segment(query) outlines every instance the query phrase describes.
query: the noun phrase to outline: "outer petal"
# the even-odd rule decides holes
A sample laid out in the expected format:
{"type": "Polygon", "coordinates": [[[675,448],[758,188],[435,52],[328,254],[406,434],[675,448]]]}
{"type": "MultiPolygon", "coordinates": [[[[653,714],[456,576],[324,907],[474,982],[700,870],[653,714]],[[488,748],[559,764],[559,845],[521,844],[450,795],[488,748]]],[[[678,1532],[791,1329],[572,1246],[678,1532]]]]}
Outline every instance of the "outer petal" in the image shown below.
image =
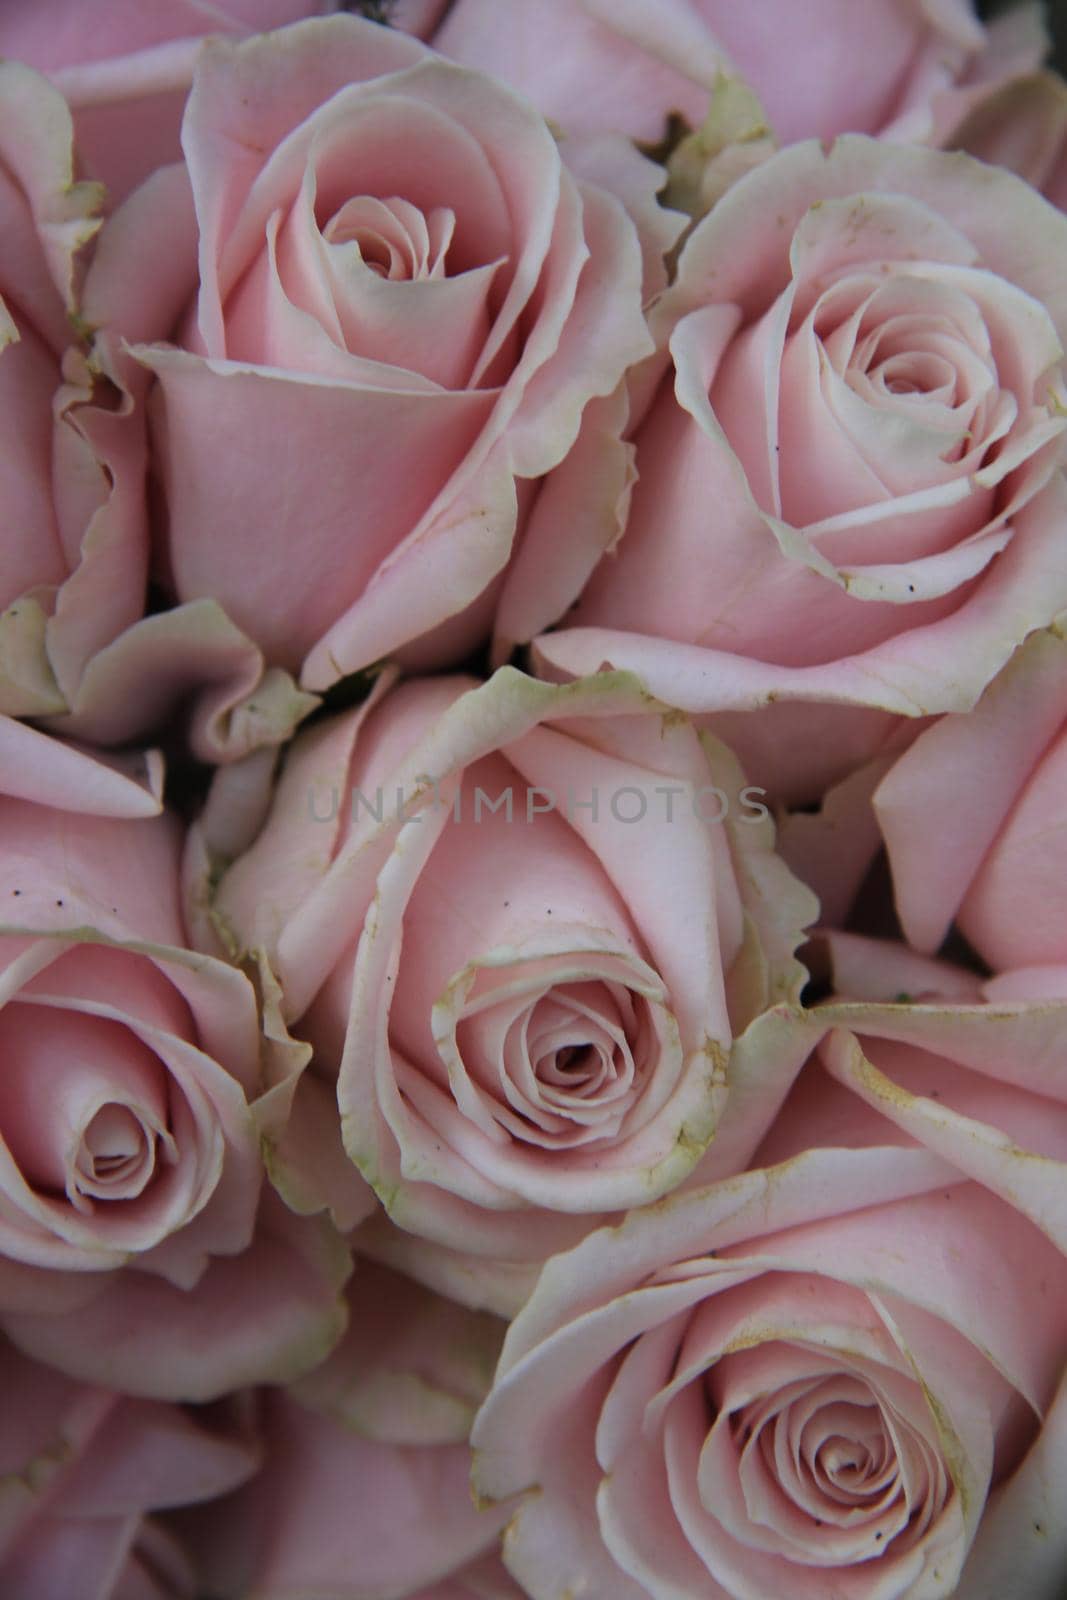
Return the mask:
{"type": "Polygon", "coordinates": [[[1067,718],[1067,647],[1057,627],[1033,635],[1017,652],[969,715],[944,718],[922,735],[882,781],[874,797],[875,812],[889,852],[898,911],[907,937],[919,950],[936,950],[1036,763],[1067,718]]]}
{"type": "Polygon", "coordinates": [[[350,1260],[339,1239],[322,1219],[297,1219],[267,1195],[253,1245],[238,1257],[213,1261],[194,1289],[184,1291],[132,1269],[115,1275],[89,1304],[70,1314],[47,1317],[13,1313],[2,1320],[11,1341],[72,1376],[93,1382],[122,1386],[127,1393],[174,1400],[212,1400],[242,1385],[288,1382],[320,1363],[344,1329],[345,1311],[338,1294],[350,1270],[350,1260]]]}
{"type": "Polygon", "coordinates": [[[41,805],[75,806],[93,814],[114,817],[148,817],[162,811],[163,761],[158,751],[150,751],[141,756],[104,756],[52,738],[28,725],[0,716],[0,787],[5,794],[41,805]]]}
{"type": "Polygon", "coordinates": [[[978,1006],[872,1008],[826,1007],[820,1013],[824,1021],[848,1028],[849,1034],[833,1034],[821,1052],[828,1070],[915,1140],[1002,1197],[1064,1250],[1067,1245],[1067,1222],[1061,1202],[1067,1142],[1067,1091],[1058,1062],[1058,1044],[1067,1014],[1061,1004],[1010,1005],[995,1011],[978,1006]],[[911,1050],[889,1049],[879,1041],[907,1044],[911,1050]],[[928,1057],[937,1056],[957,1069],[935,1065],[928,1057]]]}
{"type": "Polygon", "coordinates": [[[689,238],[670,299],[674,316],[708,301],[738,304],[748,319],[761,313],[788,285],[788,246],[811,203],[872,192],[909,195],[955,226],[971,241],[985,267],[1019,286],[1049,310],[1061,344],[1067,346],[1067,294],[1048,263],[1062,241],[1064,221],[1020,179],[960,154],[947,159],[941,152],[847,136],[838,139],[827,153],[814,141],[791,147],[738,183],[689,238]],[[1008,237],[996,219],[1008,214],[1019,217],[1019,230],[1008,237]]]}
{"type": "MultiPolygon", "coordinates": [[[[888,723],[874,709],[908,717],[927,716],[939,711],[967,711],[1010,656],[1021,632],[1048,624],[1067,598],[1067,563],[1064,559],[1062,531],[1067,515],[1067,492],[1058,478],[1016,518],[1014,541],[998,558],[994,581],[979,586],[952,615],[902,631],[874,647],[822,665],[781,667],[750,656],[607,627],[582,627],[540,637],[533,648],[540,673],[555,678],[571,678],[608,667],[635,672],[658,698],[696,716],[726,711],[760,711],[776,702],[791,702],[794,735],[809,717],[825,718],[823,707],[870,707],[872,720],[867,754],[873,754],[884,740],[888,723]]],[[[790,767],[779,778],[803,799],[803,774],[790,767]]]]}
{"type": "MultiPolygon", "coordinates": [[[[98,186],[74,181],[72,126],[69,111],[60,94],[36,72],[16,61],[4,61],[0,70],[0,146],[4,153],[5,164],[25,196],[38,234],[47,270],[64,309],[72,309],[75,302],[75,258],[82,247],[95,235],[100,223],[93,218],[102,197],[98,186]]],[[[35,302],[40,291],[31,290],[35,302]]]]}
{"type": "Polygon", "coordinates": [[[468,1311],[371,1262],[360,1262],[349,1288],[350,1318],[347,1333],[324,1364],[296,1385],[295,1394],[303,1404],[364,1436],[382,1443],[429,1446],[466,1443],[477,1407],[488,1391],[505,1330],[504,1324],[494,1316],[468,1311]]]}
{"type": "Polygon", "coordinates": [[[1036,1600],[1054,1600],[1060,1589],[1067,1552],[1067,1541],[1058,1513],[1067,1466],[1067,1382],[1066,1378],[1038,1436],[1017,1472],[991,1497],[957,1593],[957,1600],[997,1600],[1015,1590],[1036,1600]]]}
{"type": "MultiPolygon", "coordinates": [[[[374,390],[143,347],[137,354],[157,373],[162,406],[159,441],[170,511],[170,551],[178,593],[184,598],[217,597],[236,624],[262,643],[270,658],[293,669],[338,614],[353,604],[384,558],[419,519],[438,488],[458,468],[488,418],[493,396],[474,392],[457,396],[414,381],[410,389],[374,390]],[[279,476],[262,472],[246,451],[249,437],[283,442],[297,464],[324,452],[344,470],[293,478],[291,496],[279,492],[279,476]],[[289,571],[284,605],[278,589],[279,561],[291,547],[295,518],[301,527],[299,571],[289,571]],[[393,472],[382,472],[398,436],[405,440],[404,456],[393,472]],[[216,531],[220,519],[227,524],[227,539],[221,553],[216,531]],[[234,463],[244,459],[249,470],[235,474],[234,463]]],[[[348,671],[370,663],[363,660],[344,664],[348,671]]]]}
{"type": "MultiPolygon", "coordinates": [[[[220,1590],[262,1600],[288,1600],[311,1592],[328,1600],[395,1600],[446,1578],[495,1545],[505,1512],[475,1510],[469,1492],[469,1451],[465,1442],[387,1442],[373,1429],[369,1436],[350,1415],[313,1410],[290,1393],[266,1401],[264,1469],[242,1492],[214,1511],[199,1542],[204,1568],[220,1590]]],[[[408,1397],[418,1412],[419,1398],[414,1389],[408,1397]]],[[[343,1354],[332,1364],[336,1378],[343,1354]]]]}
{"type": "Polygon", "coordinates": [[[80,735],[106,745],[122,744],[143,730],[158,728],[191,693],[193,697],[189,735],[195,756],[212,763],[238,760],[257,748],[285,743],[298,723],[319,703],[301,690],[281,668],[265,666],[262,652],[231,622],[217,602],[205,598],[144,619],[97,654],[87,666],[80,683],[71,715],[56,721],[59,732],[69,725],[80,735]]]}
{"type": "Polygon", "coordinates": [[[632,487],[636,479],[633,446],[622,441],[630,410],[624,388],[614,395],[591,403],[586,409],[577,441],[567,457],[544,481],[508,570],[496,614],[494,658],[501,663],[509,658],[516,643],[525,643],[566,614],[603,555],[612,551],[625,531],[632,487]]]}

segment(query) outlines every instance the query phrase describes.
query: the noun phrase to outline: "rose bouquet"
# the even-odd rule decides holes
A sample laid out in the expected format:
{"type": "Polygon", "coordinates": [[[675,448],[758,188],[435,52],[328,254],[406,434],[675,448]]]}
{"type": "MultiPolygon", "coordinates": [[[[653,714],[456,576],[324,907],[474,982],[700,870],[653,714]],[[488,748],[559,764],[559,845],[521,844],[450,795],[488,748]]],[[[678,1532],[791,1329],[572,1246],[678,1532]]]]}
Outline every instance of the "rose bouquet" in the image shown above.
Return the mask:
{"type": "Polygon", "coordinates": [[[1067,98],[1036,5],[980,16],[968,0],[380,0],[8,0],[0,11],[0,484],[0,1600],[1065,1600],[1067,1565],[1067,98]]]}

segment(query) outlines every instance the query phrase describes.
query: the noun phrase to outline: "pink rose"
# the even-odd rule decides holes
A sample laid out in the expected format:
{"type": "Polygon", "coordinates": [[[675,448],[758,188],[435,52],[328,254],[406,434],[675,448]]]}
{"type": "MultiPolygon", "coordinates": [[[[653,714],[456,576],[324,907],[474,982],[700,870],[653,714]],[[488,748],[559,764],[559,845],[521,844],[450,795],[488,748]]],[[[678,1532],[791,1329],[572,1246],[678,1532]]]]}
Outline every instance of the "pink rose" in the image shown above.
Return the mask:
{"type": "Polygon", "coordinates": [[[194,1281],[208,1254],[241,1250],[249,1242],[259,1186],[259,1165],[248,1104],[256,1089],[259,1049],[255,995],[247,979],[231,967],[188,954],[177,901],[180,833],[171,817],[131,822],[85,817],[5,798],[0,803],[0,904],[3,908],[4,1003],[0,1018],[6,1064],[0,1128],[4,1148],[2,1249],[7,1258],[45,1268],[106,1271],[133,1257],[178,1281],[194,1281]]]}
{"type": "Polygon", "coordinates": [[[508,1508],[477,1510],[471,1499],[468,1436],[475,1411],[487,1391],[505,1327],[498,1319],[460,1308],[379,1267],[359,1263],[349,1292],[352,1314],[349,1331],[324,1366],[291,1391],[265,1391],[258,1399],[264,1463],[258,1476],[192,1523],[190,1539],[210,1593],[236,1600],[290,1600],[299,1595],[355,1600],[510,1600],[516,1593],[498,1561],[499,1536],[508,1508]]]}
{"type": "Polygon", "coordinates": [[[1067,782],[1067,649],[1061,624],[1026,641],[969,716],[944,717],[923,733],[891,769],[874,793],[873,808],[888,849],[898,910],[906,936],[921,951],[937,950],[954,918],[973,947],[995,970],[1067,962],[1067,912],[1061,891],[1067,875],[1067,818],[1063,809],[1067,782]]]}
{"type": "MultiPolygon", "coordinates": [[[[685,1177],[714,1133],[736,1068],[730,1045],[767,1008],[793,1001],[804,975],[791,954],[815,905],[774,857],[772,828],[727,752],[654,704],[628,680],[608,677],[558,690],[505,668],[481,688],[450,678],[410,682],[294,741],[263,831],[220,882],[213,913],[236,947],[263,951],[279,979],[284,1017],[315,1049],[313,1069],[288,1092],[300,1126],[315,1126],[301,1102],[303,1084],[336,1083],[345,1147],[399,1226],[435,1242],[427,1254],[440,1267],[441,1245],[492,1262],[536,1262],[585,1231],[600,1214],[653,1200],[685,1177]]],[[[295,1139],[286,1181],[306,1197],[320,1179],[313,1151],[330,1147],[327,1133],[295,1139]]],[[[739,1099],[738,1132],[765,1113],[772,1087],[766,1081],[739,1099]]]]}
{"type": "Polygon", "coordinates": [[[232,1491],[257,1468],[258,1450],[244,1425],[240,1403],[207,1415],[83,1386],[24,1356],[0,1339],[0,1378],[4,1399],[0,1416],[0,1588],[6,1600],[163,1600],[195,1600],[195,1576],[187,1553],[152,1514],[189,1506],[232,1491]]]}
{"type": "Polygon", "coordinates": [[[141,506],[141,452],[103,401],[105,385],[70,345],[82,249],[98,229],[98,186],[74,181],[70,113],[56,90],[29,68],[6,61],[0,67],[0,155],[7,175],[0,200],[6,245],[0,279],[0,402],[9,438],[2,471],[6,513],[0,533],[0,713],[17,716],[63,713],[75,699],[86,662],[142,613],[148,550],[141,506]]]}
{"type": "Polygon", "coordinates": [[[108,0],[106,7],[77,0],[34,0],[33,5],[8,4],[0,12],[0,55],[25,62],[49,76],[64,95],[73,112],[82,171],[106,184],[112,200],[120,199],[156,168],[181,159],[180,125],[196,55],[204,35],[243,35],[275,28],[311,14],[338,9],[335,0],[108,0]]]}
{"type": "Polygon", "coordinates": [[[810,136],[830,137],[845,131],[874,133],[916,108],[922,108],[966,73],[985,48],[986,36],[968,0],[880,0],[860,7],[843,0],[819,0],[801,9],[787,0],[764,0],[755,8],[723,0],[539,0],[537,5],[510,8],[505,21],[494,0],[456,0],[433,40],[442,53],[511,82],[569,131],[616,129],[652,143],[662,138],[670,113],[682,114],[693,128],[703,123],[717,78],[725,71],[745,77],[764,104],[774,132],[783,143],[810,136]]]}
{"type": "Polygon", "coordinates": [[[574,676],[608,664],[636,671],[654,694],[690,713],[730,712],[714,726],[737,749],[751,777],[793,800],[810,801],[883,745],[899,717],[968,709],[1023,635],[1049,621],[1067,600],[1067,491],[1058,470],[1067,415],[1061,370],[1067,303],[1056,264],[1067,251],[1067,223],[1017,178],[964,158],[850,137],[826,153],[814,142],[786,149],[733,187],[692,234],[658,314],[675,366],[635,437],[639,477],[625,538],[592,577],[569,631],[539,641],[546,672],[574,676]]]}
{"type": "MultiPolygon", "coordinates": [[[[429,660],[455,659],[488,631],[495,582],[507,564],[529,494],[521,481],[540,477],[567,456],[589,400],[612,394],[626,368],[651,348],[640,305],[642,265],[636,230],[617,200],[568,174],[545,122],[506,88],[436,58],[411,37],[350,16],[297,25],[246,44],[214,41],[201,54],[183,129],[188,168],[157,174],[106,224],[87,296],[87,317],[142,342],[133,353],[154,380],[153,433],[166,500],[165,567],[178,599],[212,596],[273,661],[302,672],[306,688],[319,689],[429,634],[418,651],[429,660]]],[[[614,476],[599,492],[614,502],[614,476]]]]}
{"type": "Polygon", "coordinates": [[[179,903],[180,830],[170,815],[131,821],[74,814],[0,797],[0,1054],[5,1062],[0,1107],[0,1322],[16,1342],[75,1375],[144,1393],[199,1398],[221,1391],[235,1372],[246,1382],[300,1370],[314,1349],[325,1350],[337,1333],[337,1286],[347,1272],[347,1254],[315,1225],[275,1219],[259,1205],[262,1167],[251,1103],[259,1091],[263,1054],[255,990],[237,968],[187,950],[179,903]],[[190,1323],[206,1334],[189,1344],[190,1323]]]}
{"type": "MultiPolygon", "coordinates": [[[[209,761],[233,760],[260,744],[281,741],[313,704],[279,669],[266,669],[261,654],[210,599],[143,619],[149,563],[145,481],[147,454],[139,387],[95,295],[85,298],[85,248],[99,229],[100,185],[75,181],[71,113],[56,89],[30,68],[11,61],[0,64],[0,154],[7,175],[0,204],[7,243],[0,273],[0,406],[9,430],[2,475],[7,514],[0,532],[0,717],[47,718],[50,729],[108,745],[137,740],[191,699],[190,740],[197,755],[209,761]],[[94,333],[92,352],[72,340],[94,333]]],[[[136,317],[146,292],[158,293],[158,275],[139,275],[135,294],[127,293],[124,313],[136,317]]]]}
{"type": "MultiPolygon", "coordinates": [[[[680,1195],[593,1236],[546,1266],[534,1294],[511,1326],[493,1387],[472,1432],[478,1489],[490,1498],[530,1491],[508,1532],[507,1564],[534,1600],[573,1591],[625,1599],[752,1600],[757,1597],[992,1600],[1009,1594],[1053,1600],[1064,1480],[1064,1398],[1055,1398],[1067,1345],[1067,1214],[1067,1082],[1060,1067],[1067,1008],[998,1003],[831,1004],[811,1020],[831,1032],[801,1076],[758,1155],[758,1169],[680,1195]],[[964,1565],[977,1534],[980,1554],[964,1565]]],[[[892,950],[867,958],[880,982],[892,950]]]]}

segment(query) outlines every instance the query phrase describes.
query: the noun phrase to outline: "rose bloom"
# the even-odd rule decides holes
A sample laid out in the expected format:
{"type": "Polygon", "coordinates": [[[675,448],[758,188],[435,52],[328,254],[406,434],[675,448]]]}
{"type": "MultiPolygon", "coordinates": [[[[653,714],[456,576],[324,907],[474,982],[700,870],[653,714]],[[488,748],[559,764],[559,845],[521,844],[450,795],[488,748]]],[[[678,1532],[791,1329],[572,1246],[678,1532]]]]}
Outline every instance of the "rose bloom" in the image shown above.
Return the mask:
{"type": "MultiPolygon", "coordinates": [[[[616,129],[650,142],[662,138],[669,113],[682,114],[693,128],[703,123],[718,75],[729,71],[746,79],[762,100],[774,132],[782,142],[849,131],[876,133],[898,118],[923,110],[980,63],[988,38],[967,0],[948,0],[931,6],[920,0],[876,0],[860,7],[845,0],[817,0],[802,9],[784,0],[766,0],[748,7],[720,0],[539,0],[538,5],[510,8],[505,22],[494,0],[456,0],[433,40],[445,55],[504,78],[569,130],[616,129]]],[[[1024,59],[1033,67],[1040,61],[1040,42],[1034,37],[1024,59]]]]}
{"type": "MultiPolygon", "coordinates": [[[[213,912],[234,948],[262,949],[278,977],[285,1019],[316,1051],[306,1091],[335,1077],[345,1147],[400,1228],[484,1260],[535,1262],[585,1230],[597,1214],[653,1200],[684,1178],[712,1136],[729,1092],[731,1042],[767,1007],[794,999],[804,975],[791,953],[815,905],[776,859],[770,823],[757,816],[729,753],[654,705],[632,681],[607,677],[559,690],[505,668],[481,688],[453,678],[409,682],[295,740],[260,836],[221,880],[213,912]]],[[[295,1191],[307,1195],[329,1142],[321,1087],[315,1110],[293,1094],[295,1191]]],[[[757,1085],[738,1121],[766,1111],[757,1085]]]]}
{"type": "Polygon", "coordinates": [[[73,111],[81,172],[106,184],[111,201],[121,198],[155,168],[181,159],[180,124],[196,55],[204,35],[244,35],[274,28],[314,13],[338,9],[333,0],[151,0],[108,0],[106,7],[77,0],[34,0],[33,5],[7,4],[0,11],[0,55],[25,62],[51,77],[73,111]]]}
{"type": "Polygon", "coordinates": [[[568,631],[541,639],[541,657],[551,675],[579,674],[609,664],[637,671],[654,694],[691,713],[726,712],[715,727],[738,751],[751,777],[793,801],[810,801],[879,748],[900,717],[968,709],[1023,635],[1054,617],[1067,597],[1066,492],[1058,470],[1067,415],[1061,369],[1067,302],[1057,264],[1067,250],[1067,222],[1022,181],[965,157],[850,137],[826,152],[814,142],[784,150],[734,186],[692,233],[658,313],[674,366],[636,435],[638,481],[625,537],[595,572],[568,631]]]}
{"type": "Polygon", "coordinates": [[[475,1509],[470,1492],[469,1426],[490,1382],[505,1327],[497,1318],[464,1309],[382,1268],[359,1262],[349,1292],[352,1314],[348,1332],[326,1363],[294,1389],[265,1391],[256,1397],[264,1466],[239,1492],[182,1523],[206,1589],[223,1600],[294,1600],[297,1595],[333,1600],[520,1600],[499,1559],[499,1534],[508,1509],[475,1509]]]}
{"type": "MultiPolygon", "coordinates": [[[[552,1260],[509,1332],[492,1391],[475,1424],[476,1484],[491,1499],[532,1489],[504,1538],[507,1564],[534,1600],[567,1592],[663,1600],[777,1600],[781,1597],[992,1600],[1009,1594],[1054,1600],[1063,1566],[1057,1519],[1066,1468],[1063,1399],[1055,1401],[1067,1342],[1065,1179],[1067,1175],[1067,1087],[1061,1065],[1065,1007],[997,998],[995,1005],[931,999],[919,1006],[831,1003],[807,1024],[827,1033],[759,1151],[755,1170],[674,1196],[552,1260]]],[[[878,982],[896,957],[880,947],[865,956],[878,982]]]]}
{"type": "MultiPolygon", "coordinates": [[[[641,310],[642,257],[634,224],[607,191],[570,176],[543,119],[505,87],[436,58],[414,39],[361,19],[340,16],[296,25],[242,44],[215,40],[200,55],[182,132],[187,166],[158,173],[106,224],[86,294],[87,319],[127,336],[152,385],[153,438],[165,499],[163,569],[179,600],[212,595],[269,657],[317,690],[420,639],[419,655],[434,662],[461,657],[489,628],[495,582],[506,567],[529,494],[521,482],[541,477],[568,455],[590,399],[611,396],[626,368],[652,348],[641,310]]],[[[586,485],[591,502],[618,500],[615,470],[586,485]]]]}
{"type": "Polygon", "coordinates": [[[0,903],[3,907],[4,1003],[0,1018],[6,1064],[1,1128],[5,1152],[3,1249],[6,1256],[41,1267],[104,1269],[156,1250],[159,1267],[179,1279],[195,1277],[211,1244],[230,1253],[248,1243],[258,1190],[258,1163],[248,1103],[255,1089],[259,1054],[255,992],[236,969],[187,954],[177,899],[180,831],[170,816],[135,822],[69,816],[53,809],[4,798],[0,803],[0,903]]]}
{"type": "Polygon", "coordinates": [[[247,1432],[240,1402],[203,1414],[81,1385],[35,1362],[0,1340],[0,1376],[5,1400],[0,1414],[0,1589],[7,1600],[187,1600],[196,1600],[195,1574],[187,1553],[154,1515],[226,1494],[251,1475],[258,1464],[258,1449],[247,1432]]]}
{"type": "Polygon", "coordinates": [[[135,821],[76,814],[0,796],[0,1054],[5,1062],[0,1101],[0,1322],[16,1343],[73,1374],[136,1392],[203,1399],[239,1382],[294,1374],[326,1350],[339,1331],[337,1291],[348,1269],[347,1254],[312,1225],[278,1216],[260,1204],[262,1166],[252,1104],[260,1088],[262,1045],[255,992],[248,978],[229,964],[188,951],[179,903],[180,829],[170,815],[135,821]]]}
{"type": "Polygon", "coordinates": [[[988,689],[973,714],[943,718],[922,734],[877,787],[872,803],[889,856],[898,911],[908,940],[922,951],[938,949],[953,918],[976,951],[995,970],[1067,962],[1067,914],[1061,890],[1067,874],[1067,818],[1063,809],[1067,782],[1067,647],[1062,630],[1061,624],[1031,637],[988,689]]]}

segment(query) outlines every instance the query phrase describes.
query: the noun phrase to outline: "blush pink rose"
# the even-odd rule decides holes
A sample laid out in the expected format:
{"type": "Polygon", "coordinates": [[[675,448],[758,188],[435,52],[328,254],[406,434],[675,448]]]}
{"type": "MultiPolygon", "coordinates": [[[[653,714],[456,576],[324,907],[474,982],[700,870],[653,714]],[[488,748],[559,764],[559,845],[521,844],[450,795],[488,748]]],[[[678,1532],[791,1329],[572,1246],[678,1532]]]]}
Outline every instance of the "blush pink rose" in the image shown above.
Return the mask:
{"type": "Polygon", "coordinates": [[[883,778],[873,797],[874,812],[889,855],[897,907],[906,936],[921,951],[938,949],[953,919],[980,956],[996,970],[1067,962],[1067,912],[1061,891],[1067,875],[1067,649],[1061,625],[1030,637],[968,715],[945,717],[923,733],[883,778]]]}
{"type": "Polygon", "coordinates": [[[109,409],[106,382],[72,349],[71,317],[77,315],[81,253],[98,228],[99,188],[74,181],[71,116],[59,93],[30,68],[9,61],[0,65],[0,156],[3,162],[0,207],[6,244],[0,275],[0,405],[8,434],[1,475],[6,513],[0,533],[0,713],[14,716],[62,713],[74,703],[86,662],[142,613],[147,569],[147,539],[143,523],[141,453],[109,409]]]}
{"type": "Polygon", "coordinates": [[[34,0],[33,5],[7,4],[0,11],[0,55],[25,62],[50,77],[67,100],[74,117],[81,173],[106,183],[111,201],[119,200],[156,168],[181,159],[180,126],[196,56],[204,35],[242,35],[269,30],[312,14],[338,9],[335,0],[110,0],[103,6],[76,0],[34,0]]]}
{"type": "MultiPolygon", "coordinates": [[[[179,600],[212,596],[268,656],[317,690],[417,640],[427,660],[455,659],[489,631],[494,585],[507,564],[529,493],[522,485],[556,467],[574,443],[588,401],[613,394],[626,368],[652,348],[641,310],[642,257],[634,224],[607,190],[571,177],[542,118],[505,87],[436,58],[412,37],[352,16],[308,22],[244,44],[215,41],[201,55],[182,133],[188,167],[157,174],[106,224],[87,297],[87,316],[137,341],[135,359],[153,376],[153,435],[166,504],[164,568],[179,600]]],[[[617,499],[614,476],[599,492],[617,499]]]]}
{"type": "Polygon", "coordinates": [[[1067,222],[1021,180],[961,156],[846,136],[828,154],[814,142],[786,149],[734,186],[694,230],[657,314],[674,367],[636,435],[637,484],[625,537],[597,569],[567,631],[540,640],[546,672],[574,676],[608,664],[638,672],[653,693],[692,714],[762,710],[757,717],[726,716],[716,729],[737,749],[751,776],[792,800],[810,801],[881,747],[900,717],[969,709],[1021,637],[1054,617],[1067,598],[1067,494],[1059,468],[1067,417],[1062,372],[1067,302],[1056,264],[1067,250],[1067,222]]]}
{"type": "MultiPolygon", "coordinates": [[[[259,744],[280,741],[314,702],[277,669],[266,669],[261,654],[211,600],[144,618],[149,566],[145,424],[118,335],[84,298],[88,247],[100,225],[101,185],[76,180],[71,113],[56,88],[28,67],[8,60],[0,66],[0,155],[4,170],[0,206],[6,242],[0,273],[0,404],[9,443],[0,472],[7,513],[0,531],[0,717],[46,718],[50,730],[111,745],[136,741],[180,709],[197,756],[210,761],[234,760],[259,744]]],[[[142,281],[126,315],[148,290],[142,281]]],[[[32,20],[38,8],[15,8],[32,20]]]]}
{"type": "Polygon", "coordinates": [[[292,1390],[264,1392],[259,1398],[263,1469],[235,1494],[190,1523],[190,1539],[205,1586],[222,1600],[293,1600],[298,1594],[342,1600],[510,1600],[517,1594],[499,1561],[499,1536],[509,1508],[475,1509],[470,1492],[469,1427],[490,1382],[505,1328],[498,1319],[459,1307],[382,1268],[359,1262],[349,1292],[351,1319],[348,1332],[325,1364],[292,1390]]]}
{"type": "MultiPolygon", "coordinates": [[[[831,1031],[795,1085],[751,1170],[643,1210],[551,1261],[509,1332],[491,1393],[473,1428],[476,1486],[488,1497],[528,1493],[506,1539],[507,1564],[534,1600],[580,1591],[626,1600],[738,1600],[846,1596],[853,1600],[987,1600],[1010,1593],[1052,1600],[1043,1518],[1063,1499],[1063,1400],[1057,1396],[1067,1338],[1067,1211],[1067,1086],[1061,1066],[1065,1006],[952,1002],[913,1005],[831,1004],[812,1021],[831,1031]],[[987,1552],[1005,1586],[988,1588],[987,1552]]],[[[1063,1552],[1053,1516],[1046,1536],[1063,1552]]]]}
{"type": "Polygon", "coordinates": [[[274,1218],[260,1203],[262,1165],[254,1111],[264,1058],[255,988],[236,967],[186,950],[179,896],[181,830],[170,815],[134,820],[79,815],[3,796],[0,800],[0,1049],[4,1064],[0,1101],[0,1323],[17,1343],[79,1377],[163,1397],[200,1398],[221,1391],[235,1372],[246,1382],[297,1371],[338,1334],[336,1288],[347,1270],[347,1252],[321,1237],[322,1226],[274,1218]]]}
{"type": "MultiPolygon", "coordinates": [[[[728,753],[652,703],[631,681],[608,677],[558,690],[504,668],[481,688],[453,678],[410,682],[294,741],[262,832],[219,884],[213,914],[235,947],[262,951],[278,977],[284,1019],[316,1052],[307,1083],[335,1081],[345,1147],[400,1227],[443,1246],[492,1262],[538,1262],[605,1213],[655,1199],[683,1179],[713,1135],[729,1093],[732,1042],[769,1007],[793,1002],[805,975],[791,954],[815,906],[773,855],[773,831],[728,753]]],[[[311,1154],[329,1147],[326,1135],[297,1138],[288,1183],[306,1194],[319,1178],[311,1154]]],[[[754,1085],[737,1114],[742,1125],[765,1114],[770,1089],[754,1085]]],[[[295,1084],[292,1116],[308,1120],[295,1084]]]]}
{"type": "Polygon", "coordinates": [[[849,131],[875,133],[916,106],[922,106],[961,77],[985,48],[985,33],[968,0],[879,0],[860,7],[843,0],[816,0],[802,9],[784,0],[745,6],[722,0],[543,0],[535,6],[512,7],[504,19],[493,0],[456,0],[434,37],[434,46],[447,55],[511,82],[569,131],[613,129],[653,143],[662,138],[670,113],[681,114],[693,128],[703,123],[717,78],[725,71],[744,77],[762,101],[775,134],[782,142],[849,131]]]}
{"type": "Polygon", "coordinates": [[[259,1164],[248,1103],[255,1093],[258,1070],[258,1021],[253,988],[236,969],[187,955],[177,898],[180,831],[171,817],[129,822],[70,815],[8,798],[0,801],[0,903],[3,909],[3,1004],[0,1021],[5,1068],[0,1125],[4,1148],[3,1255],[39,1268],[107,1270],[134,1257],[180,1282],[194,1280],[209,1253],[233,1253],[249,1243],[259,1187],[259,1164]]]}
{"type": "Polygon", "coordinates": [[[26,1357],[0,1339],[0,1588],[6,1600],[183,1600],[196,1600],[195,1574],[188,1554],[154,1515],[228,1494],[257,1469],[260,1452],[245,1423],[241,1402],[203,1414],[79,1384],[26,1357]]]}

